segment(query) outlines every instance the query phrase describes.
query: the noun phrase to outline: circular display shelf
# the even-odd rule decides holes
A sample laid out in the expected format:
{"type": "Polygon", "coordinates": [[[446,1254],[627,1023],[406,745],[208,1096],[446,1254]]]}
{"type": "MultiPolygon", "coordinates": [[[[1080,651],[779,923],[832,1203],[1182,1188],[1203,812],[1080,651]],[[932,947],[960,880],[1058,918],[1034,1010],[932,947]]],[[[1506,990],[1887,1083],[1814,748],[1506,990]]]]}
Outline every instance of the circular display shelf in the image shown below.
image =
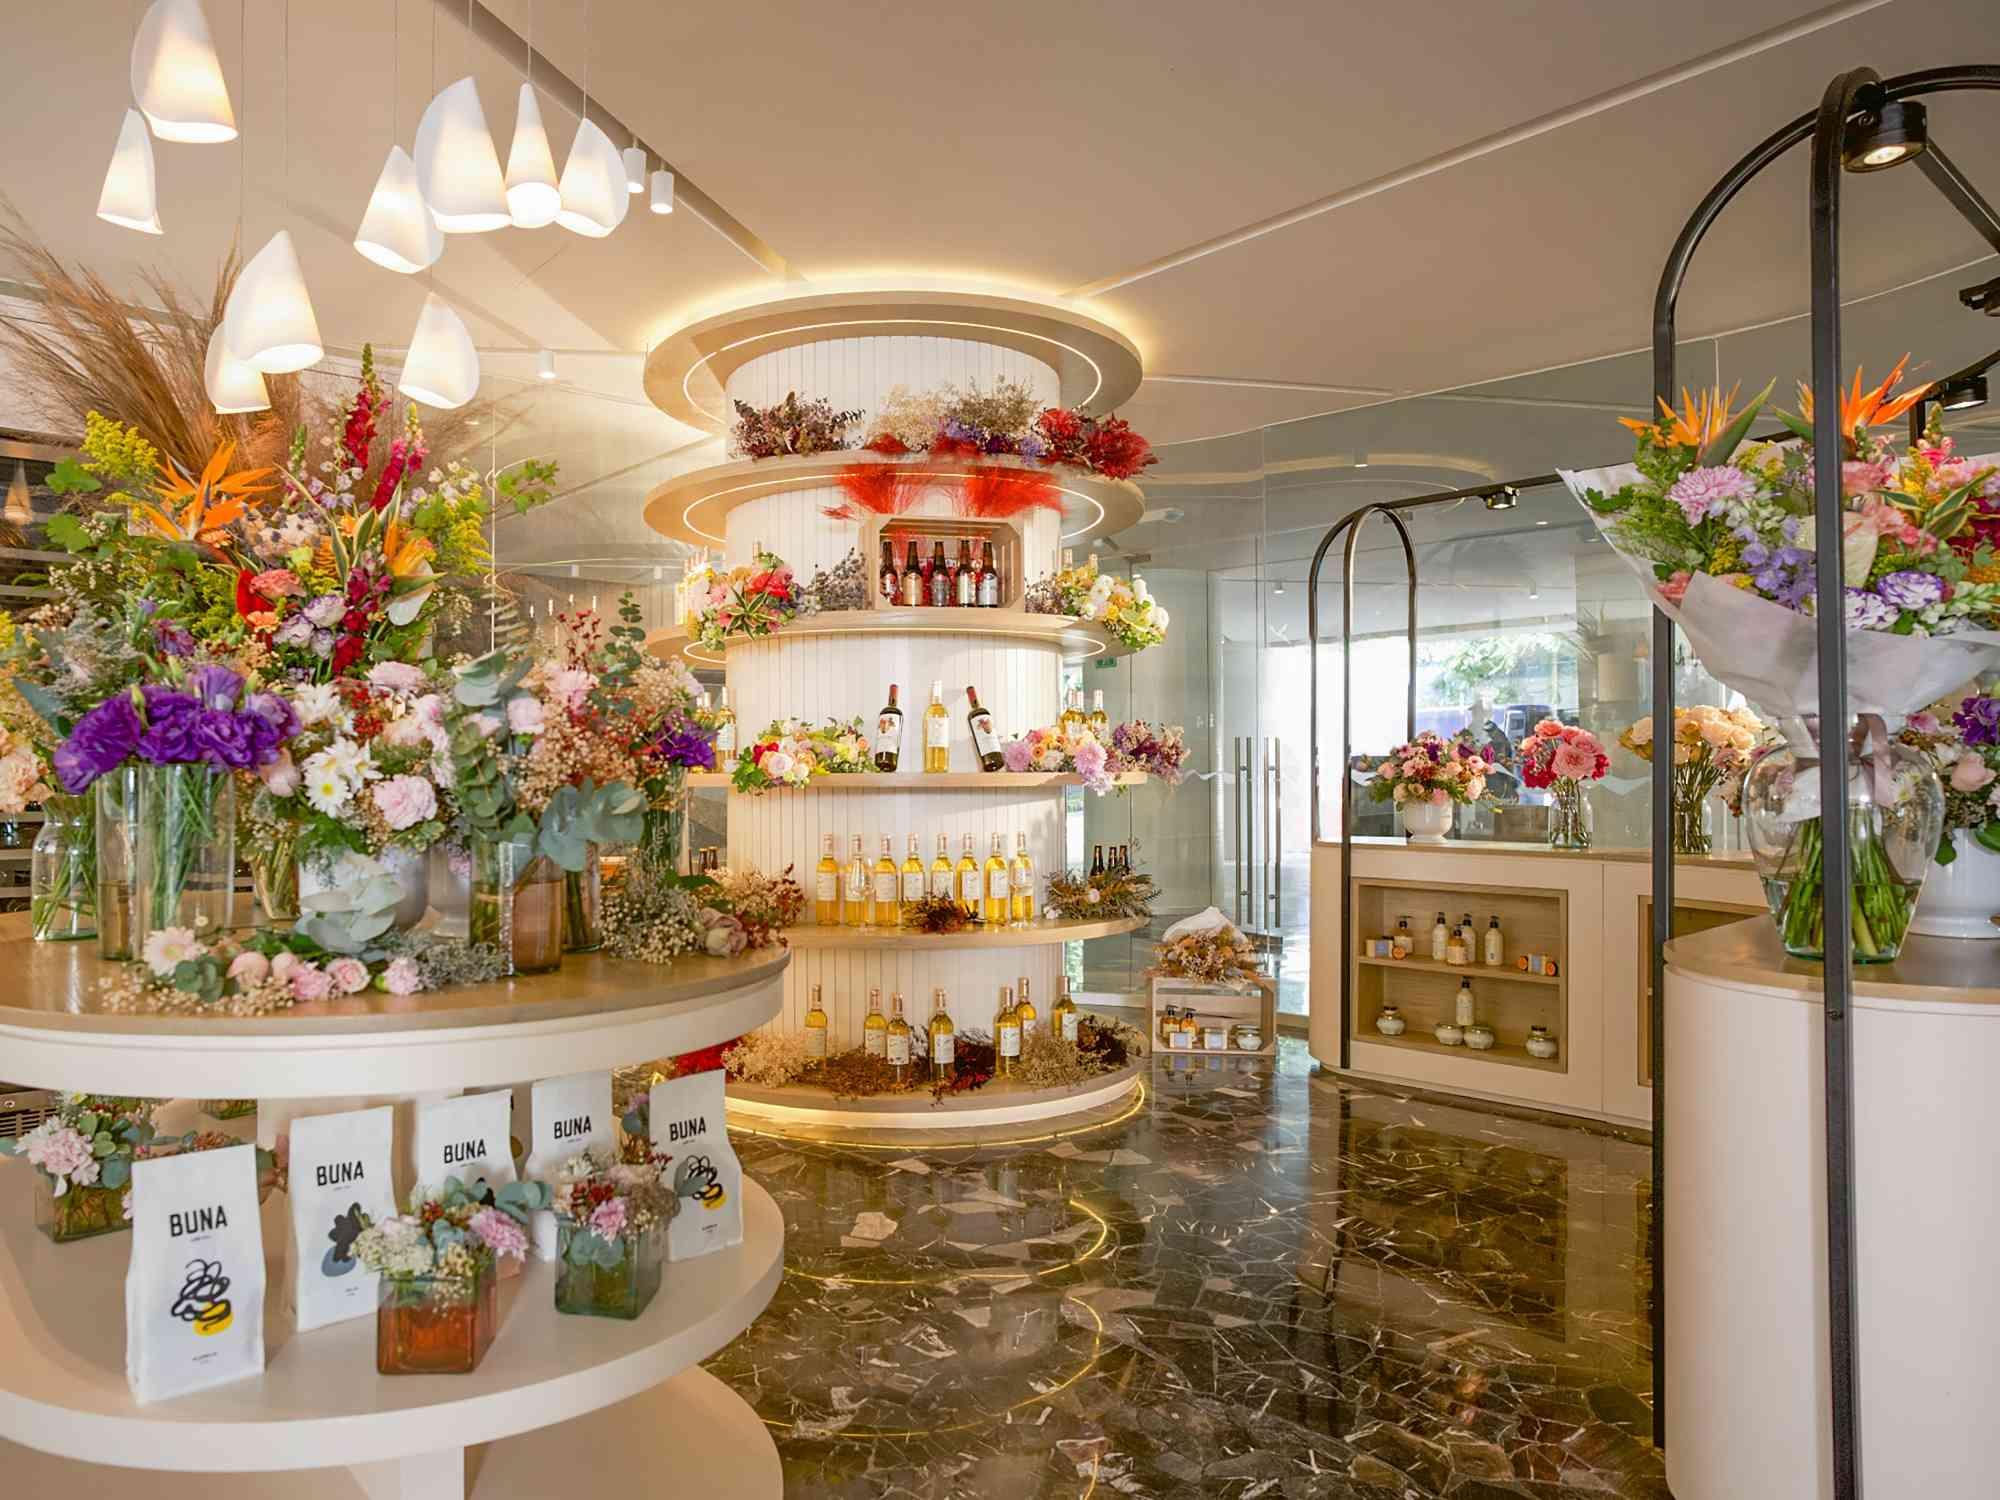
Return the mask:
{"type": "Polygon", "coordinates": [[[1056,370],[1064,402],[1100,414],[1125,403],[1138,389],[1143,372],[1137,347],[1109,325],[1071,307],[1004,295],[908,290],[813,293],[762,302],[705,318],[667,335],[647,356],[643,380],[648,397],[669,415],[698,428],[725,432],[733,419],[727,387],[730,376],[747,361],[779,349],[828,340],[874,337],[930,337],[978,342],[1018,350],[1056,370]]]}
{"type": "Polygon", "coordinates": [[[1048,1120],[1112,1107],[1132,1099],[1143,1089],[1144,1059],[1069,1088],[1029,1088],[998,1077],[978,1089],[934,1100],[928,1088],[916,1088],[905,1094],[844,1099],[821,1087],[799,1084],[778,1088],[753,1088],[731,1080],[726,1093],[732,1124],[770,1125],[790,1134],[805,1129],[867,1130],[897,1132],[970,1130],[1048,1120]]]}
{"type": "Polygon", "coordinates": [[[1117,533],[1137,523],[1146,509],[1142,491],[1132,481],[1112,480],[1067,467],[1043,465],[1004,454],[968,459],[918,455],[891,458],[863,450],[847,449],[808,455],[739,460],[696,470],[667,480],[648,493],[643,509],[646,523],[669,538],[703,548],[724,545],[724,521],[729,512],[743,503],[771,494],[830,485],[841,470],[856,464],[889,464],[936,481],[960,479],[977,468],[1031,469],[1047,475],[1063,500],[1062,539],[1066,542],[1089,535],[1117,533]]]}
{"type": "MultiPolygon", "coordinates": [[[[554,1264],[534,1261],[500,1285],[500,1324],[489,1353],[470,1375],[383,1378],[375,1372],[375,1319],[366,1316],[300,1335],[279,1321],[287,1278],[274,1274],[266,1286],[268,1367],[261,1376],[169,1401],[139,1406],[126,1382],[124,1283],[131,1242],[118,1234],[61,1246],[48,1241],[32,1223],[30,1167],[0,1165],[0,1437],[43,1452],[97,1463],[172,1471],[253,1472],[378,1463],[506,1439],[616,1405],[670,1379],[727,1344],[764,1310],[783,1276],[783,1216],[765,1190],[743,1180],[744,1240],[739,1247],[667,1266],[660,1291],[644,1315],[632,1321],[560,1315],[553,1304],[554,1264]]],[[[275,1198],[265,1217],[267,1249],[285,1214],[275,1198]]],[[[548,1441],[567,1449],[579,1429],[551,1431],[548,1441]]]]}
{"type": "Polygon", "coordinates": [[[1042,919],[1026,925],[990,929],[979,927],[955,933],[925,934],[876,927],[807,925],[786,928],[783,936],[796,949],[863,949],[909,951],[1026,947],[1085,940],[1128,933],[1145,926],[1146,919],[1137,917],[1103,921],[1073,921],[1042,919]]]}
{"type": "MultiPolygon", "coordinates": [[[[731,636],[725,643],[725,651],[745,645],[815,636],[908,635],[977,635],[1058,646],[1067,660],[1121,657],[1135,650],[1091,623],[1069,616],[1013,610],[899,607],[848,611],[825,611],[799,618],[764,636],[731,636]]],[[[652,632],[646,640],[647,649],[657,655],[685,654],[691,662],[703,665],[721,665],[705,648],[699,655],[687,651],[685,630],[671,629],[652,632]]]]}
{"type": "Polygon", "coordinates": [[[373,991],[254,1017],[108,1010],[97,981],[121,967],[98,959],[92,943],[37,943],[29,940],[27,915],[0,918],[0,964],[16,977],[0,996],[0,1054],[10,1075],[50,1088],[150,1097],[160,1094],[163,1079],[186,1096],[275,1099],[424,1092],[449,1084],[474,1088],[622,1066],[635,1058],[673,1055],[734,1038],[772,1019],[780,1009],[786,950],[765,947],[728,960],[689,955],[663,967],[596,954],[570,955],[557,972],[403,996],[373,991]]]}
{"type": "MultiPolygon", "coordinates": [[[[758,795],[782,795],[795,792],[938,791],[986,790],[1023,791],[1083,785],[1081,775],[1071,772],[1002,772],[931,773],[913,772],[832,774],[816,778],[804,788],[785,788],[758,795]]],[[[685,785],[699,789],[728,789],[731,785],[731,776],[721,772],[690,772],[685,785]]],[[[1128,787],[1144,785],[1148,778],[1145,772],[1125,772],[1111,778],[1113,786],[1128,787]]]]}

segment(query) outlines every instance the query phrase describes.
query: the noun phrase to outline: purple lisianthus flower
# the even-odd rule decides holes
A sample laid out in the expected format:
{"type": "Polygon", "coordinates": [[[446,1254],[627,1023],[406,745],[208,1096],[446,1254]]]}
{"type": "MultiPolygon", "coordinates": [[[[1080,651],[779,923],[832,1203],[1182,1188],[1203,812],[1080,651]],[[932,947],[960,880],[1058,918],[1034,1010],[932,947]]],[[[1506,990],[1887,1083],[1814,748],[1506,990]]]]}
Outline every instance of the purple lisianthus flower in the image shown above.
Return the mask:
{"type": "Polygon", "coordinates": [[[187,683],[189,690],[197,696],[205,708],[215,710],[227,710],[233,708],[244,684],[243,676],[228,667],[215,664],[206,664],[196,668],[188,674],[187,683]]]}
{"type": "Polygon", "coordinates": [[[1900,570],[1886,575],[1877,581],[1876,590],[1884,599],[1900,608],[1920,609],[1942,602],[1946,591],[1944,580],[1936,575],[1914,570],[1900,570]]]}
{"type": "Polygon", "coordinates": [[[1901,609],[1868,589],[1850,587],[1845,590],[1845,623],[1849,629],[1882,630],[1892,627],[1900,617],[1901,609]]]}
{"type": "Polygon", "coordinates": [[[255,714],[240,714],[227,709],[203,708],[194,716],[191,737],[198,750],[200,759],[221,769],[246,770],[259,764],[259,738],[268,745],[274,743],[269,726],[255,714]]]}
{"type": "Polygon", "coordinates": [[[198,723],[204,711],[199,700],[192,694],[156,685],[143,688],[147,725],[136,746],[139,757],[153,764],[187,764],[203,759],[202,749],[196,737],[198,723]]]}
{"type": "Polygon", "coordinates": [[[290,739],[298,730],[298,719],[290,701],[280,695],[266,692],[254,692],[245,699],[243,708],[269,725],[273,734],[273,745],[290,739]]]}
{"type": "Polygon", "coordinates": [[[193,637],[185,628],[170,620],[157,621],[154,628],[156,648],[162,656],[173,658],[184,658],[193,655],[196,647],[193,637]]]}
{"type": "Polygon", "coordinates": [[[310,639],[310,648],[317,656],[326,657],[331,655],[335,639],[333,632],[329,629],[320,629],[313,632],[310,639]]]}
{"type": "Polygon", "coordinates": [[[1046,441],[1038,434],[1031,432],[1019,439],[1018,450],[1021,457],[1038,461],[1046,456],[1048,449],[1046,441]]]}
{"type": "Polygon", "coordinates": [[[100,776],[120,766],[136,749],[144,727],[129,693],[121,693],[90,710],[80,718],[66,741],[53,754],[55,770],[66,791],[73,794],[82,793],[100,776]]]}
{"type": "Polygon", "coordinates": [[[1967,698],[1954,713],[1953,722],[1967,746],[1987,746],[2000,745],[2000,699],[1980,696],[1967,698]]]}
{"type": "Polygon", "coordinates": [[[292,647],[310,646],[314,633],[312,622],[302,613],[294,613],[278,628],[273,637],[275,644],[292,647]]]}
{"type": "Polygon", "coordinates": [[[713,734],[692,720],[677,716],[665,722],[652,747],[652,756],[665,764],[699,770],[713,770],[716,764],[713,734]]]}
{"type": "Polygon", "coordinates": [[[315,627],[326,629],[335,624],[345,612],[345,604],[340,595],[331,593],[315,597],[302,609],[303,616],[315,627]]]}
{"type": "Polygon", "coordinates": [[[1678,504],[1690,525],[1700,523],[1709,513],[1732,501],[1743,502],[1755,497],[1755,485],[1748,475],[1731,465],[1691,468],[1667,490],[1667,498],[1678,504]]]}

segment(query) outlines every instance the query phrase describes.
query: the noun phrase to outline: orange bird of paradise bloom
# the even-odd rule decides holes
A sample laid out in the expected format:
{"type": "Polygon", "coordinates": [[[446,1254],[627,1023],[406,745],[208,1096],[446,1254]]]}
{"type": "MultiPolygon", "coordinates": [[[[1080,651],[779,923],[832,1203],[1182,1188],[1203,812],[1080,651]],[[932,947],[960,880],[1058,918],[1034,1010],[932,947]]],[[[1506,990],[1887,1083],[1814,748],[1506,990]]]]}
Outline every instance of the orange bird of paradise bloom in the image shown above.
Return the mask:
{"type": "Polygon", "coordinates": [[[194,542],[212,540],[228,525],[244,516],[262,495],[269,493],[273,487],[258,483],[273,471],[269,467],[227,473],[235,448],[234,442],[223,442],[214,453],[197,481],[172,471],[154,486],[160,505],[136,501],[133,511],[160,536],[168,540],[194,542]]]}
{"type": "MultiPolygon", "coordinates": [[[[1892,396],[1891,392],[1901,379],[1911,356],[1907,352],[1880,384],[1864,392],[1861,369],[1857,367],[1851,390],[1841,392],[1841,431],[1844,436],[1854,437],[1868,428],[1894,422],[1924,398],[1936,382],[1929,382],[1892,396]]],[[[1813,393],[1808,383],[1799,382],[1800,417],[1804,423],[1811,425],[1814,410],[1813,393]]]]}
{"type": "Polygon", "coordinates": [[[1741,383],[1724,395],[1718,387],[1705,390],[1696,398],[1684,386],[1681,395],[1682,409],[1678,411],[1663,398],[1659,399],[1661,417],[1658,422],[1628,418],[1617,419],[1632,432],[1642,434],[1659,429],[1665,446],[1681,446],[1704,450],[1729,427],[1734,418],[1733,409],[1741,383]]]}

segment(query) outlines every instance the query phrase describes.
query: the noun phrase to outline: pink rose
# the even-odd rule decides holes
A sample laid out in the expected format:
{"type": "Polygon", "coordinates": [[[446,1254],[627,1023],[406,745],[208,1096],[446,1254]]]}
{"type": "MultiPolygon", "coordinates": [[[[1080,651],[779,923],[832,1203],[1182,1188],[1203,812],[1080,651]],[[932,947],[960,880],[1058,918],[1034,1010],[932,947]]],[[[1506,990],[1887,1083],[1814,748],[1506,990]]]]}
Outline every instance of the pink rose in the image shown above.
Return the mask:
{"type": "Polygon", "coordinates": [[[370,794],[388,826],[395,831],[405,830],[436,816],[438,807],[435,789],[425,777],[405,774],[387,778],[374,784],[370,789],[370,794]]]}
{"type": "Polygon", "coordinates": [[[229,978],[245,985],[254,985],[264,982],[271,973],[271,962],[263,954],[249,950],[238,954],[230,963],[227,972],[229,978]]]}
{"type": "Polygon", "coordinates": [[[515,734],[534,735],[541,733],[545,726],[545,711],[541,701],[530,695],[519,695],[509,699],[506,706],[509,726],[515,734]]]}
{"type": "Polygon", "coordinates": [[[282,798],[292,796],[299,790],[302,780],[301,773],[288,749],[280,751],[277,759],[260,768],[258,774],[273,796],[282,798]]]}
{"type": "Polygon", "coordinates": [[[302,967],[306,967],[305,961],[291,951],[281,951],[270,960],[269,975],[280,981],[290,981],[302,967]]]}
{"type": "Polygon", "coordinates": [[[1985,787],[1996,779],[1996,773],[1976,755],[1968,753],[1960,758],[1953,767],[1950,778],[1953,789],[1962,792],[1973,792],[1985,787]]]}
{"type": "Polygon", "coordinates": [[[370,978],[366,964],[354,957],[342,957],[332,961],[327,968],[327,975],[331,982],[341,993],[354,994],[367,988],[370,978]]]}
{"type": "Polygon", "coordinates": [[[562,668],[551,674],[545,674],[545,684],[550,697],[563,708],[573,711],[583,708],[589,693],[598,681],[593,673],[577,668],[562,668]]]}
{"type": "Polygon", "coordinates": [[[421,974],[415,961],[407,956],[393,958],[382,973],[382,986],[389,993],[397,995],[407,995],[419,992],[423,989],[421,974]]]}
{"type": "Polygon", "coordinates": [[[330,975],[313,965],[301,962],[300,966],[291,974],[291,984],[294,997],[301,1001],[317,1001],[327,999],[333,990],[333,981],[330,975]]]}
{"type": "Polygon", "coordinates": [[[1576,745],[1564,743],[1558,747],[1552,759],[1551,768],[1555,777],[1579,780],[1595,779],[1597,756],[1591,751],[1576,745]]]}

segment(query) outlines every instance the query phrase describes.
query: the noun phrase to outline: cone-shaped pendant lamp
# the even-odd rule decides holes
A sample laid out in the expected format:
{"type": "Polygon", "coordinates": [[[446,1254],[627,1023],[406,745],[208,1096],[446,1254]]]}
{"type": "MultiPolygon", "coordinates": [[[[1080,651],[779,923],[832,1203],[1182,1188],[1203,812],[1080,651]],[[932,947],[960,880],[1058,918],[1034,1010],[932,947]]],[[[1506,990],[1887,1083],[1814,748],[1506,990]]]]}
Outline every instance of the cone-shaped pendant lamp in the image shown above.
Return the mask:
{"type": "Polygon", "coordinates": [[[562,226],[587,237],[606,237],[621,224],[630,203],[621,154],[600,128],[586,118],[580,122],[560,182],[561,206],[556,218],[562,226]]]}
{"type": "Polygon", "coordinates": [[[217,413],[244,413],[265,410],[271,406],[263,374],[246,363],[231,358],[227,352],[224,325],[218,325],[211,335],[207,348],[204,371],[205,390],[217,413]]]}
{"type": "Polygon", "coordinates": [[[135,100],[154,133],[162,140],[187,143],[216,143],[234,139],[238,133],[222,71],[200,0],[153,0],[134,37],[130,66],[130,81],[135,100]]]}
{"type": "Polygon", "coordinates": [[[226,356],[268,374],[290,373],[319,362],[324,352],[304,278],[288,231],[280,230],[245,266],[231,294],[224,319],[224,347],[226,356]]]}
{"type": "Polygon", "coordinates": [[[478,359],[469,333],[460,316],[434,293],[426,297],[399,380],[399,390],[411,399],[430,406],[447,409],[462,406],[477,394],[480,376],[478,359]]]}
{"type": "Polygon", "coordinates": [[[378,265],[406,275],[431,266],[443,252],[443,237],[421,192],[414,162],[400,146],[392,146],[371,196],[364,218],[353,242],[358,252],[378,265]]]}
{"type": "Polygon", "coordinates": [[[139,111],[127,108],[101,192],[97,216],[113,224],[155,235],[163,233],[157,210],[155,165],[151,140],[139,111]]]}
{"type": "Polygon", "coordinates": [[[532,86],[524,82],[520,89],[515,130],[508,158],[505,179],[505,194],[511,220],[516,227],[539,228],[554,222],[561,204],[555,165],[532,86]]]}
{"type": "Polygon", "coordinates": [[[416,131],[413,155],[422,192],[440,229],[447,234],[488,232],[511,224],[501,168],[473,79],[469,75],[443,89],[426,108],[416,131]]]}

